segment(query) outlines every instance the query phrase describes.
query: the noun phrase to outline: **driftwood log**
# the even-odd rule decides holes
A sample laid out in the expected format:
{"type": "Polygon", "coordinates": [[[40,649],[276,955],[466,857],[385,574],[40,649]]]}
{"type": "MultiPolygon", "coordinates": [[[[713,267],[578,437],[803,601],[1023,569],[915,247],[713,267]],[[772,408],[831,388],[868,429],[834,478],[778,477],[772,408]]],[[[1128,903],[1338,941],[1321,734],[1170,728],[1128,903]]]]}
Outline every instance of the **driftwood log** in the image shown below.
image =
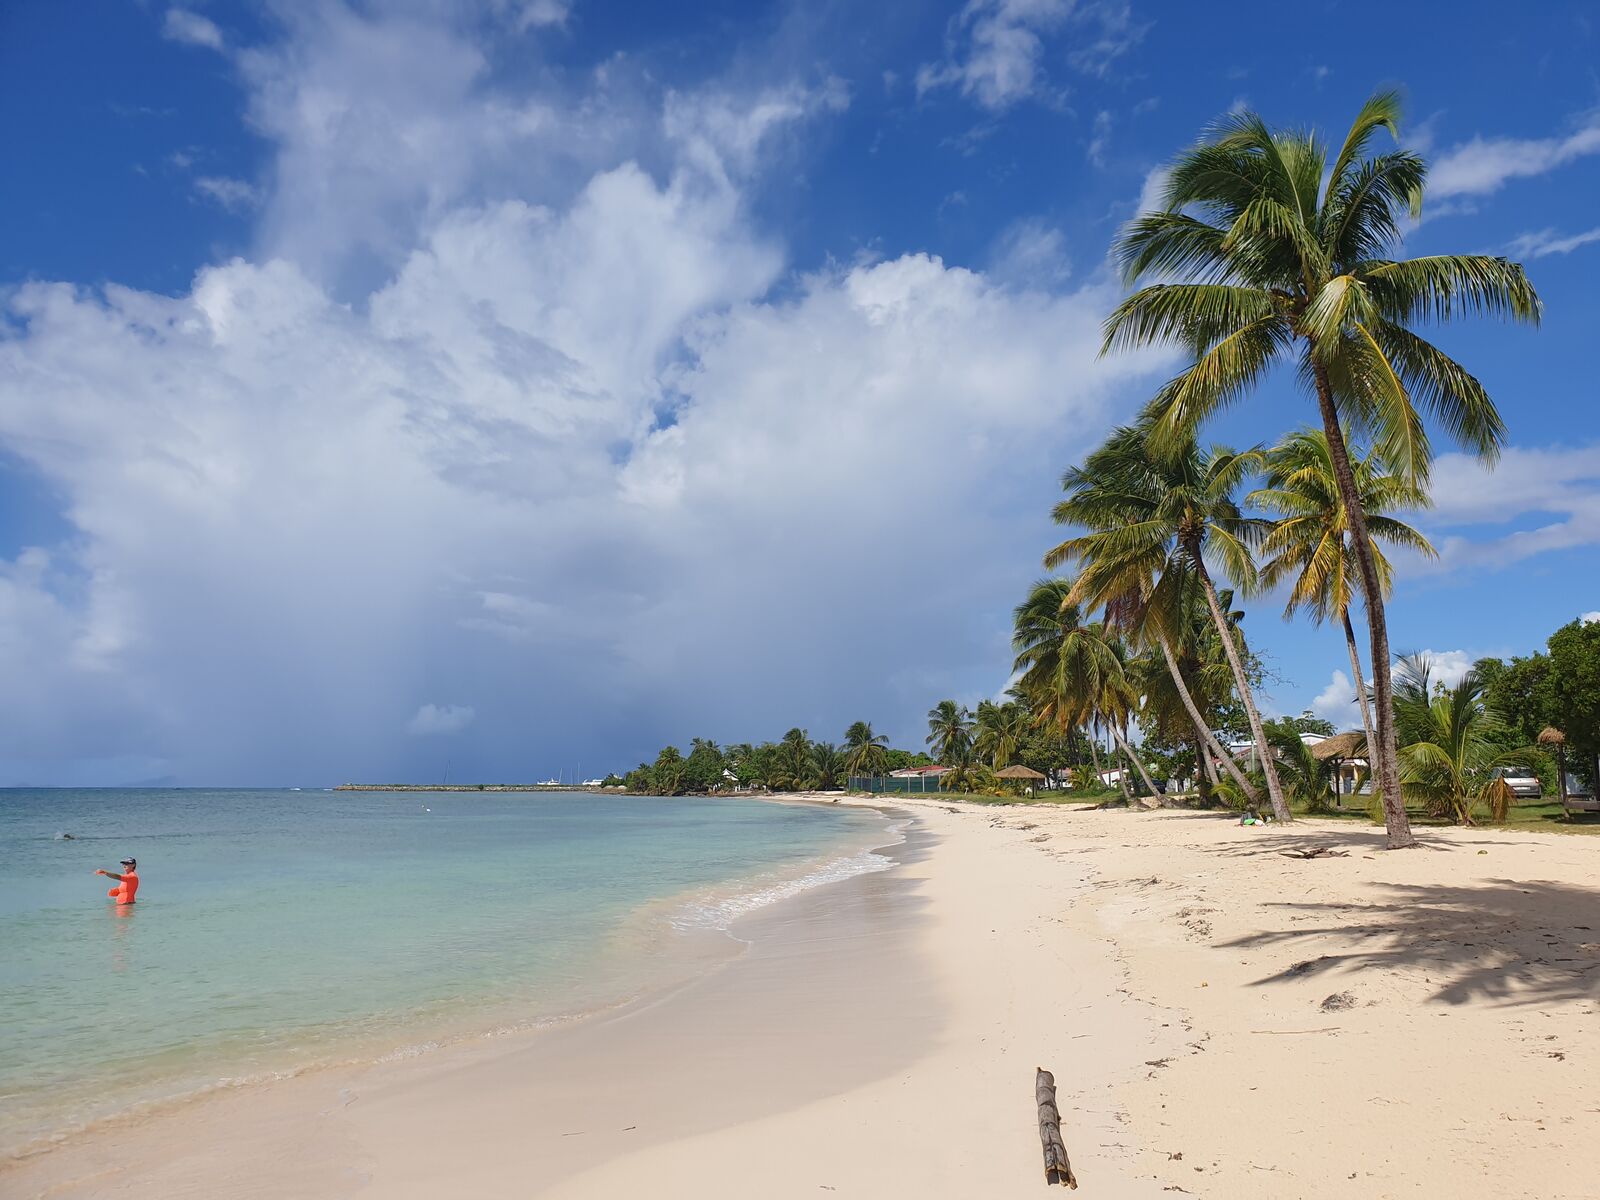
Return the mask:
{"type": "Polygon", "coordinates": [[[1041,1067],[1036,1071],[1036,1098],[1038,1114],[1038,1127],[1042,1145],[1047,1185],[1062,1184],[1074,1190],[1078,1187],[1060,1131],[1060,1116],[1056,1101],[1056,1088],[1053,1074],[1041,1067]]]}

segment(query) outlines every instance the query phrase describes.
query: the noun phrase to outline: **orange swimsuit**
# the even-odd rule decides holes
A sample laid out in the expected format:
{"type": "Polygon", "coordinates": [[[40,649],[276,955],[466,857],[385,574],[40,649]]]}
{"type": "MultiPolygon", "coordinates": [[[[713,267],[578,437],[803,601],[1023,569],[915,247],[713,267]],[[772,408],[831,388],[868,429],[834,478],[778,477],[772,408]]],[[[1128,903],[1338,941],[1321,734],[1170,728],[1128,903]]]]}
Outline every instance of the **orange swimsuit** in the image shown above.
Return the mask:
{"type": "Polygon", "coordinates": [[[139,878],[136,872],[131,872],[122,876],[119,884],[108,891],[108,897],[115,899],[118,905],[131,904],[135,902],[135,895],[139,886],[139,878]]]}

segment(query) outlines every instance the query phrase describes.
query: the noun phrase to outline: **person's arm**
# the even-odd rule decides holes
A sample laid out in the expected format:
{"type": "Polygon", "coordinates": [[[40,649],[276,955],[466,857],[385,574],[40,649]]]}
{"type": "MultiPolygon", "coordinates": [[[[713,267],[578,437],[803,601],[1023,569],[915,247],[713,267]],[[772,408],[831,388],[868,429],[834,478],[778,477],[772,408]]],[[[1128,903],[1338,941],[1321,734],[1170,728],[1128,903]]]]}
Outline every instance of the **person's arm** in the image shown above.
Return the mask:
{"type": "Polygon", "coordinates": [[[122,875],[106,871],[102,869],[97,869],[95,874],[114,879],[120,882],[125,881],[125,877],[122,875]]]}

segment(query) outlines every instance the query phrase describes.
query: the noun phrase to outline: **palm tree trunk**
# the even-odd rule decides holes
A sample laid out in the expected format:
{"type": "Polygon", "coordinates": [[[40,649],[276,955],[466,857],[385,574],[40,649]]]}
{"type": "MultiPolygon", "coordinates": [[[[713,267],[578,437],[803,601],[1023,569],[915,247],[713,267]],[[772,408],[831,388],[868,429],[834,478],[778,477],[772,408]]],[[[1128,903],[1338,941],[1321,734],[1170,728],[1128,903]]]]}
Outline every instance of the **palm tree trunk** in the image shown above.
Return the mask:
{"type": "Polygon", "coordinates": [[[1207,766],[1209,776],[1214,784],[1217,778],[1209,757],[1206,753],[1206,747],[1210,747],[1244,792],[1251,804],[1259,804],[1259,795],[1232,757],[1219,744],[1206,725],[1198,707],[1182,676],[1175,657],[1165,636],[1158,639],[1169,673],[1201,740],[1200,753],[1207,766]]]}
{"type": "Polygon", "coordinates": [[[1382,592],[1365,519],[1325,366],[1313,358],[1318,404],[1341,497],[1345,507],[1361,576],[1369,626],[1374,693],[1375,729],[1376,773],[1385,816],[1388,848],[1395,849],[1416,846],[1405,810],[1400,784],[1390,665],[1391,657],[1382,592]]]}
{"type": "Polygon", "coordinates": [[[1363,729],[1368,749],[1369,770],[1372,766],[1373,747],[1376,740],[1371,715],[1371,711],[1362,670],[1358,647],[1353,627],[1347,609],[1340,612],[1352,667],[1353,677],[1362,717],[1363,729]]]}
{"type": "Polygon", "coordinates": [[[1103,771],[1099,754],[1097,740],[1092,730],[1087,733],[1086,740],[1088,744],[1091,759],[1098,783],[1104,784],[1103,771]]]}
{"type": "Polygon", "coordinates": [[[1118,728],[1116,724],[1112,723],[1111,728],[1113,736],[1120,745],[1137,770],[1141,779],[1152,797],[1157,797],[1161,794],[1152,781],[1144,765],[1118,728]]]}
{"type": "Polygon", "coordinates": [[[1216,791],[1219,785],[1219,779],[1214,761],[1204,744],[1197,741],[1195,748],[1196,755],[1204,770],[1204,776],[1196,778],[1196,790],[1203,804],[1208,806],[1214,801],[1216,791]]]}
{"type": "Polygon", "coordinates": [[[1235,639],[1222,611],[1215,587],[1201,556],[1197,554],[1193,556],[1197,575],[1200,581],[1245,709],[1261,763],[1274,816],[1279,822],[1291,822],[1293,817],[1284,798],[1273,755],[1241,661],[1235,639]]]}

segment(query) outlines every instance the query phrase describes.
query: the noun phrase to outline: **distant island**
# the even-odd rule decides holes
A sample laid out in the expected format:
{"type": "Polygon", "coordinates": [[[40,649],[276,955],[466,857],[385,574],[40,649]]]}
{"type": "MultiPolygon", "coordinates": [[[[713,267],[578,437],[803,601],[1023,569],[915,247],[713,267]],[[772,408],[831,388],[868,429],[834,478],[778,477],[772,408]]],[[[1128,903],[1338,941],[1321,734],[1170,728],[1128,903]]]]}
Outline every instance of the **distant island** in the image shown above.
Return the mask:
{"type": "Polygon", "coordinates": [[[577,784],[546,783],[518,784],[394,784],[348,783],[337,785],[335,791],[416,792],[512,792],[579,791],[596,792],[620,790],[620,785],[607,786],[588,782],[577,784]]]}

